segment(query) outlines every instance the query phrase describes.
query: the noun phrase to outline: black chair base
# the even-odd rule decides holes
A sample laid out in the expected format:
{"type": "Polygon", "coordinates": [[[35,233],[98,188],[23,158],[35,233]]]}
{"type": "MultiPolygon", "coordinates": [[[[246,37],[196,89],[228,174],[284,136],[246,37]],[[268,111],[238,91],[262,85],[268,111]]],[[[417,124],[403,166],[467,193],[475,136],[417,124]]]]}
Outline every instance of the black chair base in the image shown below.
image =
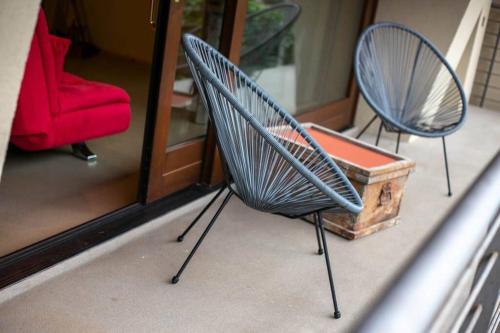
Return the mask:
{"type": "MultiPolygon", "coordinates": [[[[314,215],[314,221],[318,246],[318,250],[317,252],[320,256],[324,254],[327,270],[334,310],[333,318],[338,319],[342,317],[338,307],[334,285],[332,272],[324,228],[323,221],[321,212],[316,212],[314,215]]],[[[183,263],[177,274],[172,277],[171,282],[173,285],[178,283],[183,272],[217,219],[224,208],[234,193],[231,188],[220,206],[191,251],[183,263]]],[[[210,201],[202,210],[198,215],[184,231],[181,235],[177,237],[177,241],[182,241],[187,234],[216,200],[225,189],[228,186],[224,186],[210,201]]]]}
{"type": "MultiPolygon", "coordinates": [[[[184,262],[176,275],[172,279],[172,283],[174,284],[178,282],[181,275],[194,255],[208,233],[217,219],[223,209],[227,203],[234,193],[230,191],[219,208],[202,234],[184,262]]],[[[208,208],[215,200],[211,200],[207,206],[206,206],[202,212],[203,214],[208,208]]],[[[186,233],[190,230],[189,226],[185,233],[186,233]]],[[[201,217],[201,213],[198,218],[201,217]]],[[[219,194],[222,192],[220,190],[219,194]]]]}
{"type": "Polygon", "coordinates": [[[198,215],[184,231],[184,232],[176,238],[178,242],[182,242],[184,238],[185,235],[196,225],[199,220],[217,199],[220,195],[226,188],[226,187],[225,183],[224,185],[219,191],[210,201],[203,209],[198,215]]]}
{"type": "MultiPolygon", "coordinates": [[[[450,176],[448,162],[446,146],[445,139],[443,135],[442,141],[444,156],[445,167],[447,183],[448,193],[447,195],[450,197],[452,196],[450,176]]],[[[360,138],[378,117],[376,114],[359,133],[356,137],[356,140],[360,138]]],[[[383,127],[383,121],[381,121],[379,127],[375,145],[378,146],[383,127]]],[[[397,135],[397,139],[395,153],[398,154],[400,145],[400,140],[402,132],[398,130],[397,135]]]]}
{"type": "Polygon", "coordinates": [[[320,255],[322,255],[324,252],[322,246],[320,237],[320,233],[319,226],[317,222],[317,214],[314,214],[314,221],[316,233],[317,240],[318,246],[317,254],[320,255]]]}
{"type": "Polygon", "coordinates": [[[448,191],[448,196],[451,197],[452,195],[450,180],[449,170],[448,163],[447,152],[446,147],[445,138],[443,135],[442,140],[444,154],[444,158],[446,174],[447,179],[448,191]]]}
{"type": "Polygon", "coordinates": [[[72,144],[72,152],[74,156],[83,160],[90,162],[96,161],[97,157],[97,155],[90,150],[90,149],[85,142],[79,142],[81,143],[72,144]]]}
{"type": "Polygon", "coordinates": [[[338,306],[336,296],[333,279],[327,244],[324,229],[323,221],[321,212],[317,212],[315,222],[320,231],[321,237],[321,244],[323,245],[325,261],[326,261],[327,270],[329,281],[331,293],[334,309],[334,318],[337,319],[341,316],[338,306]]]}

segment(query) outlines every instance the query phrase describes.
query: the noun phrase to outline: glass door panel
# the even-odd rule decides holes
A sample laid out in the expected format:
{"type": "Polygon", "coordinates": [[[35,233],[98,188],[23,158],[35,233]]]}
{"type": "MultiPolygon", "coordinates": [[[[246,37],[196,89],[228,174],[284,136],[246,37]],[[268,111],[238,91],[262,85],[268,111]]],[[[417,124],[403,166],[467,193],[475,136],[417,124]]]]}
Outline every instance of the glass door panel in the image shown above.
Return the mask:
{"type": "Polygon", "coordinates": [[[181,43],[182,34],[188,32],[198,36],[217,48],[221,45],[227,45],[232,36],[233,24],[227,24],[229,18],[234,17],[241,0],[235,3],[223,0],[181,0],[175,1],[161,0],[158,9],[158,29],[164,29],[162,40],[157,40],[158,44],[162,44],[163,53],[157,60],[162,62],[162,71],[158,74],[160,82],[155,116],[153,146],[151,154],[147,200],[150,202],[201,182],[211,166],[210,162],[205,163],[207,156],[214,154],[206,151],[212,141],[207,117],[199,100],[198,95],[185,58],[181,43]]]}
{"type": "Polygon", "coordinates": [[[240,64],[242,68],[292,114],[299,115],[326,105],[349,98],[353,54],[359,32],[360,24],[365,7],[364,0],[314,0],[281,1],[249,0],[240,64]]]}
{"type": "Polygon", "coordinates": [[[272,96],[300,121],[310,121],[336,130],[351,126],[358,93],[353,77],[352,66],[353,52],[359,32],[372,21],[376,0],[289,0],[285,1],[275,0],[182,0],[176,1],[160,0],[162,10],[160,18],[165,17],[165,43],[155,126],[154,142],[151,154],[152,159],[149,175],[148,202],[200,182],[215,185],[223,179],[212,128],[207,125],[207,117],[201,105],[181,48],[181,37],[184,32],[194,33],[218,49],[268,91],[272,96]]]}
{"type": "MultiPolygon", "coordinates": [[[[172,101],[172,106],[169,129],[167,140],[167,146],[170,147],[191,140],[204,137],[207,131],[208,118],[196,92],[195,85],[185,58],[181,44],[177,57],[177,61],[172,101]]],[[[222,25],[225,0],[208,0],[204,1],[196,0],[187,0],[184,4],[182,23],[182,33],[190,33],[196,35],[206,41],[218,49],[222,25]]]]}

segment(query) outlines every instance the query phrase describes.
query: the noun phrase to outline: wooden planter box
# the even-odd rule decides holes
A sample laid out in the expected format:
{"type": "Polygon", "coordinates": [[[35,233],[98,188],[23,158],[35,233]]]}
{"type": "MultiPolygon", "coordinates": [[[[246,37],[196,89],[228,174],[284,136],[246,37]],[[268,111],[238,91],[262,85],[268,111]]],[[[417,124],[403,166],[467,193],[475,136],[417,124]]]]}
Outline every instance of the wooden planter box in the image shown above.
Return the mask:
{"type": "Polygon", "coordinates": [[[325,228],[350,240],[357,239],[399,223],[399,210],[408,176],[415,166],[414,162],[406,158],[354,139],[312,123],[303,123],[304,127],[309,133],[324,149],[347,175],[351,182],[362,198],[364,205],[363,211],[354,217],[347,213],[334,214],[324,213],[325,228]]]}

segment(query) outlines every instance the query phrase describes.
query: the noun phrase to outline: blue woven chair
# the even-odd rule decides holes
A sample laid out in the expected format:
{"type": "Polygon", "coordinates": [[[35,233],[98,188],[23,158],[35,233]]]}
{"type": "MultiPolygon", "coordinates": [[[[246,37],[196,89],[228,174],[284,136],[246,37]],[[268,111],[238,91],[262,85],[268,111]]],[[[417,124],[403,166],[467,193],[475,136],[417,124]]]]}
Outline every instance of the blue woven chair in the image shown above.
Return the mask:
{"type": "Polygon", "coordinates": [[[325,257],[336,318],[340,317],[336,299],[322,217],[322,211],[346,211],[357,214],[362,208],[362,202],[356,191],[342,172],[332,160],[307,133],[294,118],[285,111],[253,81],[213,48],[195,36],[187,34],[183,36],[183,44],[188,62],[201,97],[215,131],[224,167],[225,185],[178,238],[181,242],[189,231],[226,188],[229,190],[224,200],[177,274],[172,279],[172,283],[177,283],[182,273],[228,201],[234,195],[241,199],[246,205],[259,211],[282,215],[293,218],[314,214],[319,255],[324,253],[325,257]]]}
{"type": "Polygon", "coordinates": [[[365,30],[359,40],[355,54],[355,75],[362,94],[376,114],[358,135],[358,139],[379,116],[381,120],[376,141],[378,145],[382,129],[397,133],[396,153],[398,152],[401,133],[405,133],[430,138],[442,137],[442,141],[449,196],[452,196],[445,139],[444,137],[458,130],[464,122],[467,106],[466,99],[460,81],[441,53],[425,37],[405,26],[394,23],[385,22],[372,25],[365,30]]]}

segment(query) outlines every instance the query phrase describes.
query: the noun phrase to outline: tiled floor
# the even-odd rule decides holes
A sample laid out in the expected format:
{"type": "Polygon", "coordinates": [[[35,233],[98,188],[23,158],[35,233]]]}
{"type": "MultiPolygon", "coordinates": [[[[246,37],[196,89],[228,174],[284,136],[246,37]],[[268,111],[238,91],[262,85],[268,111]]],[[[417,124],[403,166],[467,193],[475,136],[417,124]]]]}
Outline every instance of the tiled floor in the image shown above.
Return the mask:
{"type": "MultiPolygon", "coordinates": [[[[0,305],[0,332],[345,332],[355,323],[421,243],[432,231],[446,212],[461,195],[499,148],[500,138],[500,113],[472,107],[464,128],[449,138],[448,143],[455,197],[447,198],[440,140],[420,139],[410,144],[402,144],[401,153],[415,160],[417,164],[416,172],[411,174],[401,211],[402,224],[357,241],[347,241],[329,233],[327,235],[342,314],[342,320],[331,319],[332,309],[323,257],[315,256],[316,242],[313,225],[257,212],[246,207],[235,198],[231,201],[177,285],[172,285],[168,282],[184,259],[203,227],[199,226],[180,244],[174,239],[196,214],[199,208],[179,217],[166,215],[153,222],[157,228],[131,240],[120,248],[50,280],[0,305]]],[[[393,149],[395,143],[384,138],[381,145],[393,149]]]]}

